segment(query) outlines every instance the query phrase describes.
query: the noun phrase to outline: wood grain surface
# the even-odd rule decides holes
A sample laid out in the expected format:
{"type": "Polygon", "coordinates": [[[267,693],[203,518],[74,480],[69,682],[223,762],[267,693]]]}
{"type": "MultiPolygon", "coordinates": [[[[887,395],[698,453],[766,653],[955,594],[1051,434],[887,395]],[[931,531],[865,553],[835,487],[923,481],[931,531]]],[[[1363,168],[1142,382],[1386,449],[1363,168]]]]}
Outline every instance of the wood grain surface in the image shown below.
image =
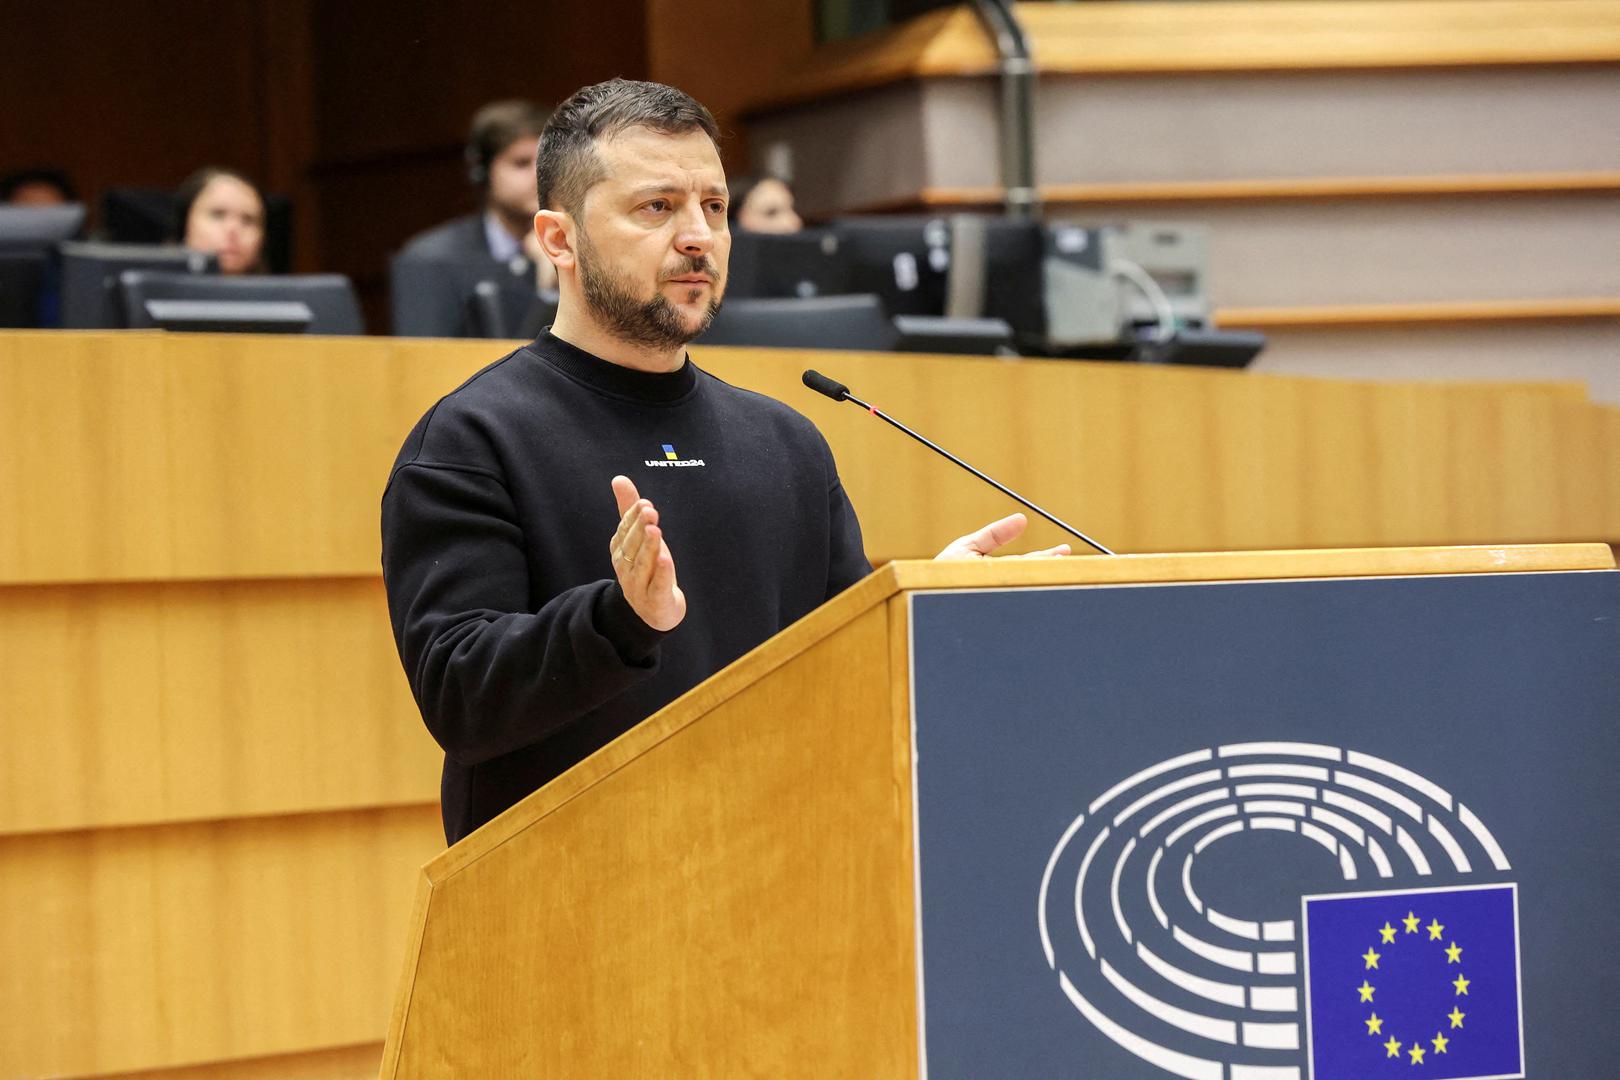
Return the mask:
{"type": "MultiPolygon", "coordinates": [[[[696,347],[695,360],[723,378],[782,399],[808,415],[827,434],[864,527],[870,555],[879,560],[932,556],[952,538],[1012,509],[1007,500],[859,411],[815,396],[798,383],[801,370],[815,366],[1122,552],[1615,539],[1620,530],[1620,411],[1592,405],[1576,387],[1544,384],[1381,384],[1101,363],[1009,361],[696,347]]],[[[378,571],[378,505],[388,469],[406,432],[433,401],[512,346],[504,343],[132,335],[112,355],[105,335],[0,334],[0,584],[65,582],[374,576],[378,571]]],[[[1059,542],[1056,529],[1039,522],[1029,531],[1028,548],[1059,542]]]]}
{"type": "Polygon", "coordinates": [[[411,906],[410,883],[417,867],[444,844],[437,804],[412,807],[271,817],[129,829],[98,829],[0,838],[0,1025],[0,1076],[59,1076],[166,1068],[370,1042],[384,1031],[411,906]]]}
{"type": "Polygon", "coordinates": [[[0,766],[0,834],[427,803],[437,800],[441,754],[419,719],[393,644],[380,579],[344,579],[20,586],[0,589],[0,714],[8,718],[0,766]]]}
{"type": "Polygon", "coordinates": [[[916,1068],[910,844],[892,762],[888,619],[881,603],[805,650],[595,782],[578,798],[548,798],[519,834],[475,834],[477,853],[450,873],[435,869],[408,1012],[384,1062],[384,1076],[909,1076],[916,1068]]]}
{"type": "MultiPolygon", "coordinates": [[[[1015,5],[1038,71],[1053,75],[1118,75],[1183,72],[1406,68],[1612,62],[1620,59],[1620,7],[1611,0],[1398,0],[1203,0],[1195,5],[1124,0],[1110,3],[1065,4],[1026,2],[1015,5]]],[[[749,111],[759,112],[908,79],[990,75],[996,71],[995,47],[970,8],[964,5],[923,15],[892,29],[819,48],[752,99],[749,111]]]]}

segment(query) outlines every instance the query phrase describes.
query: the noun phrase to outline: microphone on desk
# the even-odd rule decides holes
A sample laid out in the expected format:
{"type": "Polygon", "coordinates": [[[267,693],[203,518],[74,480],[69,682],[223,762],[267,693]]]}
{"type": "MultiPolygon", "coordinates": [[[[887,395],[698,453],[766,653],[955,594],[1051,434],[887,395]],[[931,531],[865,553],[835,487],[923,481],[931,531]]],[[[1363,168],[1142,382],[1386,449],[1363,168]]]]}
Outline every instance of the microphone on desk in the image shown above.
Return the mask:
{"type": "Polygon", "coordinates": [[[803,371],[802,380],[805,386],[837,402],[849,401],[858,405],[872,415],[883,420],[938,453],[1101,553],[1109,556],[1115,553],[1068,524],[967,463],[910,428],[894,419],[872,405],[852,395],[846,386],[812,369],[803,371]]]}

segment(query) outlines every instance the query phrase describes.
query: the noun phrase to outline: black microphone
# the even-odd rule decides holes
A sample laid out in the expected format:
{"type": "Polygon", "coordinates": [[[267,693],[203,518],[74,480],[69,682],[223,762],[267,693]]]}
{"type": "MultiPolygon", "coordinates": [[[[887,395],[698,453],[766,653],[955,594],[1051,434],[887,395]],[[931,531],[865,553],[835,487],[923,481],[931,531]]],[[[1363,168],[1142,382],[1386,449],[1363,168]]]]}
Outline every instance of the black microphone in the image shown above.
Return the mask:
{"type": "Polygon", "coordinates": [[[803,371],[802,380],[805,386],[837,402],[848,401],[855,403],[877,418],[881,419],[938,453],[1101,553],[1109,556],[1115,553],[1042,508],[1036,505],[910,428],[897,421],[872,405],[852,395],[846,386],[812,369],[803,371]]]}

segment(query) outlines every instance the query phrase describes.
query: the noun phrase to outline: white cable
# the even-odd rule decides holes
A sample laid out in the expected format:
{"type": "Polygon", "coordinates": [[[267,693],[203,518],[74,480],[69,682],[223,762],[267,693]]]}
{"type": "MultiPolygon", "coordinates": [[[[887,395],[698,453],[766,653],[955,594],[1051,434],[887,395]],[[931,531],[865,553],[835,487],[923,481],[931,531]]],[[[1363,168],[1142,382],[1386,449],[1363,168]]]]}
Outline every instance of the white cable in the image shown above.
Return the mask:
{"type": "Polygon", "coordinates": [[[1155,279],[1141,266],[1133,261],[1120,257],[1114,257],[1109,260],[1111,272],[1135,285],[1146,297],[1154,309],[1159,328],[1155,341],[1165,342],[1173,338],[1176,330],[1175,316],[1170,300],[1155,279]]]}

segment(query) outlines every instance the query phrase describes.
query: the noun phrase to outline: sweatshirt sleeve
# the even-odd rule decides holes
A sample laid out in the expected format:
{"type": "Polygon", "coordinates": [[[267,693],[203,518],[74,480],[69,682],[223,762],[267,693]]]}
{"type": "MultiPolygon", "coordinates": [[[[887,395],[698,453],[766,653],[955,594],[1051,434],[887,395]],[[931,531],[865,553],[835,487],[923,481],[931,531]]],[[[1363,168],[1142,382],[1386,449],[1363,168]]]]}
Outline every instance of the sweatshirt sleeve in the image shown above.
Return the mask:
{"type": "Polygon", "coordinates": [[[528,570],[521,531],[509,493],[497,477],[475,469],[415,462],[399,466],[385,493],[382,508],[383,573],[396,644],[425,723],[450,759],[473,765],[540,741],[653,673],[662,634],[647,626],[632,610],[615,580],[604,579],[563,591],[530,611],[528,570]]]}
{"type": "Polygon", "coordinates": [[[836,475],[829,493],[829,527],[830,537],[828,599],[870,574],[872,569],[865,553],[860,525],[853,507],[836,475]]]}

